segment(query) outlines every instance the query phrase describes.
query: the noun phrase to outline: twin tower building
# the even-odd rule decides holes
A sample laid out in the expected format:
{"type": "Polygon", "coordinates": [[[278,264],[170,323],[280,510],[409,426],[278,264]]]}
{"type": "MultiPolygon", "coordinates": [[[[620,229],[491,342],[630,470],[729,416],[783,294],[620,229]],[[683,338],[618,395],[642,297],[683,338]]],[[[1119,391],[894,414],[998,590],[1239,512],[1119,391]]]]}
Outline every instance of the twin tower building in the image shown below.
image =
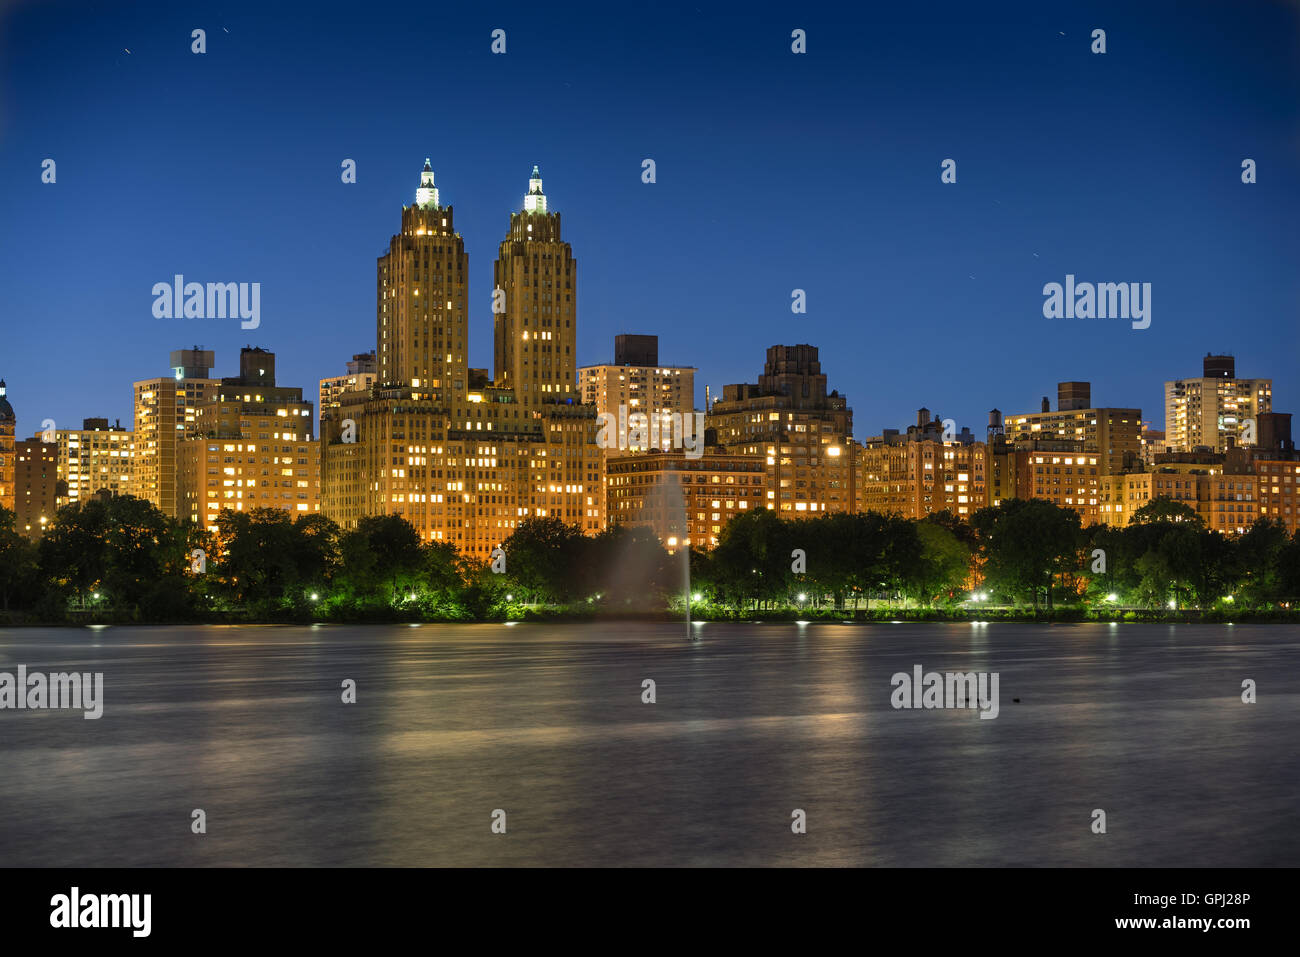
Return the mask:
{"type": "Polygon", "coordinates": [[[534,166],[522,209],[511,213],[508,232],[495,258],[493,299],[494,373],[468,367],[470,297],[467,254],[450,205],[442,205],[427,158],[413,205],[402,207],[401,228],[377,263],[376,377],[373,389],[343,393],[321,421],[321,512],[345,525],[369,515],[398,514],[410,522],[426,540],[447,541],[463,553],[486,558],[525,518],[554,516],[591,534],[604,527],[601,451],[596,442],[598,409],[581,401],[576,364],[576,263],[570,245],[562,239],[560,213],[549,210],[539,171],[534,166]]]}

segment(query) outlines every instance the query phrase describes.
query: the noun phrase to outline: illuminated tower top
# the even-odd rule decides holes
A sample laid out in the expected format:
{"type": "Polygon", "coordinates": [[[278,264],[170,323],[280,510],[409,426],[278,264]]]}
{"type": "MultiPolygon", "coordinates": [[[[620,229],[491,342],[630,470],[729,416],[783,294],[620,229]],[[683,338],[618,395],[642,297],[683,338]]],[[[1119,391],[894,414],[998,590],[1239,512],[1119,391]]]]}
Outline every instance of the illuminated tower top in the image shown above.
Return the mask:
{"type": "Polygon", "coordinates": [[[542,181],[538,166],[534,164],[529,181],[529,190],[524,200],[524,211],[547,213],[547,200],[543,192],[542,181]]]}
{"type": "Polygon", "coordinates": [[[576,364],[576,263],[570,246],[561,237],[561,213],[550,211],[538,167],[533,167],[523,209],[510,214],[509,229],[494,266],[494,331],[495,384],[515,391],[516,400],[525,408],[547,403],[571,404],[580,403],[576,364]]]}
{"type": "Polygon", "coordinates": [[[434,173],[431,167],[430,159],[426,158],[420,178],[420,184],[416,192],[416,205],[421,208],[430,209],[439,208],[439,193],[434,183],[434,173]]]}

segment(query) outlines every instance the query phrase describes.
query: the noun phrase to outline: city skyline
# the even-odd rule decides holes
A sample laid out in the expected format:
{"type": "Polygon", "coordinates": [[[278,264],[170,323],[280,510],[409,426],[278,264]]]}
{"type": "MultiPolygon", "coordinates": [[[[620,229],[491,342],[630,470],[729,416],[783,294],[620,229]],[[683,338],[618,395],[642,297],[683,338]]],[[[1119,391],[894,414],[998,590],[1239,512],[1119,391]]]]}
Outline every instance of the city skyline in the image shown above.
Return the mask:
{"type": "MultiPolygon", "coordinates": [[[[1293,527],[1291,413],[1272,409],[1272,377],[1237,377],[1233,356],[1206,354],[1201,375],[1164,381],[1165,413],[1180,424],[1174,436],[1146,434],[1140,408],[1093,400],[1090,380],[1058,380],[1056,406],[1044,395],[1038,412],[989,410],[985,445],[968,426],[923,405],[905,432],[889,425],[857,441],[848,397],[832,387],[815,344],[771,344],[758,380],[727,384],[691,417],[694,367],[664,368],[655,333],[616,336],[615,365],[577,366],[578,263],[534,164],[494,260],[492,367],[472,367],[467,250],[451,203],[444,203],[430,159],[426,157],[387,253],[377,259],[375,351],[355,355],[345,366],[357,377],[321,376],[315,393],[276,382],[277,353],[258,346],[241,348],[238,376],[212,377],[216,351],[195,347],[170,352],[171,374],[135,381],[134,427],[100,465],[101,474],[122,473],[108,490],[139,495],[168,515],[217,532],[221,512],[263,506],[320,515],[350,529],[371,516],[399,515],[423,541],[451,543],[461,553],[486,558],[527,518],[558,518],[592,536],[613,524],[648,524],[668,546],[714,547],[728,522],[752,505],[790,516],[874,511],[919,516],[945,510],[965,522],[985,504],[1039,497],[1078,512],[1083,521],[1122,524],[1151,496],[1193,501],[1223,532],[1243,534],[1254,515],[1275,516],[1293,527]],[[678,420],[666,435],[691,458],[714,452],[694,480],[715,490],[695,489],[688,517],[662,489],[678,484],[676,458],[656,459],[652,470],[617,459],[626,450],[660,450],[664,416],[678,420]],[[615,443],[603,438],[608,419],[626,432],[615,443]],[[688,452],[682,426],[697,418],[688,452]],[[1155,472],[1188,472],[1189,478],[1151,477],[1155,472]],[[1192,455],[1159,461],[1161,450],[1192,455]],[[1144,480],[1120,476],[1141,469],[1144,480]]],[[[35,441],[25,443],[1,378],[0,505],[15,508],[24,534],[41,534],[60,506],[104,486],[80,469],[85,435],[46,418],[35,441]]],[[[260,284],[187,282],[179,275],[154,287],[156,317],[213,315],[259,329],[260,284]]],[[[1094,289],[1066,278],[1070,308],[1088,309],[1094,289]]],[[[1105,293],[1126,306],[1137,297],[1113,285],[1105,293]]]]}
{"type": "MultiPolygon", "coordinates": [[[[517,204],[509,214],[513,218],[518,216],[518,210],[547,212],[547,199],[542,190],[542,178],[537,164],[533,164],[528,180],[528,185],[521,204],[517,204]]],[[[419,181],[419,186],[415,191],[414,206],[424,206],[432,204],[431,208],[447,208],[454,204],[439,204],[440,189],[433,184],[437,169],[431,168],[431,160],[426,157],[419,181]]],[[[1166,413],[1165,403],[1161,403],[1154,411],[1135,405],[1142,413],[1142,422],[1148,427],[1157,431],[1167,431],[1165,419],[1166,413]]],[[[500,350],[507,347],[502,345],[499,329],[493,329],[494,351],[498,352],[489,368],[490,377],[496,385],[505,384],[495,381],[495,375],[501,373],[503,360],[507,365],[514,360],[505,360],[500,350]]],[[[874,434],[897,428],[905,428],[908,423],[904,421],[892,423],[881,423],[870,426],[863,433],[855,430],[850,433],[851,437],[860,441],[866,440],[874,434]]],[[[469,316],[466,326],[468,348],[465,354],[457,357],[458,365],[463,369],[472,368],[468,355],[472,354],[474,343],[474,320],[469,316]]],[[[1000,412],[1004,415],[1025,413],[1032,414],[1036,408],[1027,404],[1024,409],[1013,408],[1011,403],[1004,403],[990,405],[986,412],[1000,412]]],[[[612,357],[607,360],[599,360],[589,363],[578,363],[578,368],[592,370],[601,367],[612,367],[617,365],[615,349],[608,354],[612,357]]],[[[319,374],[309,377],[308,387],[312,387],[327,379],[343,377],[337,368],[332,370],[320,370],[319,374]]],[[[650,336],[656,339],[661,335],[658,331],[638,331],[626,330],[616,335],[615,339],[625,338],[634,339],[650,336]]],[[[1165,377],[1161,379],[1162,391],[1173,380],[1199,380],[1200,376],[1193,370],[1181,375],[1165,377]]],[[[964,430],[969,429],[978,436],[986,419],[982,421],[968,421],[957,419],[957,428],[964,430]]],[[[702,394],[705,388],[712,388],[714,401],[721,397],[723,390],[723,383],[706,382],[697,392],[702,394]]],[[[260,349],[266,345],[256,333],[251,333],[246,344],[238,348],[243,349],[254,347],[260,349]]],[[[1221,351],[1216,353],[1207,351],[1201,359],[1215,355],[1231,359],[1238,354],[1234,351],[1221,351]]],[[[701,395],[692,392],[697,409],[705,410],[706,404],[701,395]]],[[[1040,401],[1051,401],[1055,385],[1052,389],[1044,388],[1040,401]]],[[[217,350],[209,349],[205,343],[194,343],[193,349],[204,349],[215,356],[217,350]]],[[[87,419],[103,418],[121,420],[116,416],[104,416],[97,413],[81,417],[87,419]]],[[[1086,386],[1094,380],[1090,378],[1083,380],[1071,380],[1057,379],[1056,384],[1064,384],[1068,381],[1081,382],[1086,386]]],[[[582,402],[586,401],[574,382],[574,401],[582,402]]],[[[1095,405],[1112,408],[1123,405],[1121,402],[1099,402],[1095,405]]],[[[362,351],[374,357],[380,349],[377,345],[370,345],[368,349],[362,351]]],[[[577,336],[576,323],[569,340],[580,344],[583,337],[577,336]]],[[[1267,375],[1257,375],[1248,378],[1271,380],[1275,377],[1270,371],[1267,375]]],[[[210,318],[193,320],[200,323],[221,322],[210,318]]],[[[314,417],[318,422],[322,412],[321,408],[314,408],[314,417]]],[[[177,289],[177,313],[180,311],[181,292],[177,289]]],[[[144,376],[133,381],[138,383],[144,379],[156,379],[160,376],[144,376]]],[[[832,387],[840,396],[847,396],[847,392],[836,387],[832,387]]],[[[927,405],[922,404],[916,408],[937,412],[938,415],[939,409],[930,410],[927,405]]],[[[349,362],[345,360],[339,364],[340,369],[349,366],[349,362]]],[[[495,327],[500,325],[495,315],[492,320],[495,327]]],[[[509,382],[510,374],[507,367],[505,382],[509,382]]],[[[214,365],[214,374],[220,374],[220,368],[214,365]]],[[[45,430],[43,426],[31,434],[34,435],[45,430]]],[[[375,381],[382,383],[384,377],[380,374],[375,381]]],[[[656,358],[656,364],[671,366],[669,362],[660,363],[656,358]]],[[[176,276],[178,287],[182,282],[182,277],[176,276]]],[[[807,343],[815,348],[819,347],[820,343],[807,343]]],[[[700,366],[683,366],[683,368],[703,368],[700,366]]],[[[771,343],[772,346],[795,343],[771,343]]],[[[286,358],[285,353],[275,353],[282,358],[286,358]]],[[[569,306],[569,316],[573,315],[574,310],[569,306]]],[[[354,352],[352,359],[358,358],[360,354],[354,352]]],[[[73,428],[72,424],[62,428],[73,428]]],[[[456,281],[460,289],[460,279],[456,281]]],[[[275,348],[266,351],[276,352],[275,348]]],[[[457,232],[458,241],[461,234],[457,232]]],[[[20,427],[19,434],[24,431],[20,427]]],[[[127,421],[132,421],[129,415],[127,421]]],[[[578,257],[574,257],[575,264],[578,257]]],[[[176,377],[181,378],[178,372],[176,377]]],[[[923,385],[922,390],[928,387],[923,385]]]]}
{"type": "MultiPolygon", "coordinates": [[[[986,23],[958,10],[925,24],[898,13],[799,17],[761,7],[743,23],[692,13],[689,30],[654,29],[638,40],[633,24],[517,9],[496,22],[453,11],[438,20],[448,46],[433,75],[464,80],[462,103],[427,123],[377,91],[392,78],[443,97],[447,86],[398,54],[382,72],[373,52],[349,52],[354,38],[297,37],[296,24],[272,11],[201,24],[148,4],[111,27],[91,8],[52,46],[44,9],[11,9],[5,83],[26,111],[6,113],[0,169],[13,219],[31,225],[0,240],[11,279],[3,368],[21,423],[130,419],[130,382],[160,374],[167,351],[200,343],[218,354],[218,372],[233,370],[238,347],[257,344],[282,356],[281,379],[304,386],[340,373],[349,355],[369,350],[370,260],[390,232],[390,209],[408,200],[411,165],[431,155],[445,203],[456,205],[469,256],[469,367],[492,367],[490,253],[534,163],[582,263],[577,365],[605,363],[617,333],[658,334],[664,364],[697,367],[695,407],[703,408],[703,389],[746,380],[767,344],[816,343],[832,385],[854,405],[858,438],[908,423],[923,405],[979,433],[989,408],[1028,413],[1063,380],[1089,379],[1099,405],[1140,407],[1152,427],[1162,427],[1163,382],[1194,375],[1204,353],[1233,353],[1242,375],[1273,378],[1275,409],[1296,407],[1295,232],[1297,156],[1291,136],[1297,75],[1280,10],[1215,27],[1152,10],[1104,12],[1111,47],[1103,57],[1088,52],[1089,22],[1043,14],[986,23]],[[252,331],[221,320],[155,320],[149,288],[174,275],[263,283],[262,326],[252,331]],[[1042,285],[1069,277],[1152,283],[1152,325],[1042,318],[1042,285]],[[84,105],[128,96],[140,120],[189,118],[152,137],[84,105]],[[630,68],[598,85],[581,79],[616,47],[630,68]],[[1238,84],[1229,90],[1195,67],[1208,54],[1227,62],[1238,84]],[[510,97],[546,105],[497,118],[487,104],[510,97]],[[509,32],[508,54],[492,55],[489,32],[498,25],[509,32]],[[808,29],[809,54],[790,53],[791,27],[808,29]],[[207,27],[208,52],[190,54],[190,29],[207,27]],[[233,69],[245,82],[218,92],[211,77],[233,69]],[[368,111],[325,109],[337,99],[367,98],[368,111]],[[1243,156],[1259,162],[1259,183],[1239,181],[1243,156]],[[58,254],[76,236],[76,282],[58,254]],[[690,92],[707,82],[726,97],[696,103],[690,92]],[[940,183],[941,160],[957,159],[957,184],[940,183]],[[58,182],[40,183],[43,158],[58,160],[58,182]],[[808,313],[790,313],[791,290],[806,290],[808,313]],[[1150,121],[1154,107],[1182,115],[1180,125],[1150,121]],[[340,182],[341,161],[357,161],[357,183],[340,182]],[[657,182],[641,182],[642,159],[656,158],[657,182]],[[839,71],[845,58],[869,64],[860,77],[839,71]],[[999,58],[1009,44],[1018,54],[1013,68],[999,58]]],[[[417,48],[415,33],[397,10],[360,26],[358,42],[384,39],[391,54],[417,48]]]]}

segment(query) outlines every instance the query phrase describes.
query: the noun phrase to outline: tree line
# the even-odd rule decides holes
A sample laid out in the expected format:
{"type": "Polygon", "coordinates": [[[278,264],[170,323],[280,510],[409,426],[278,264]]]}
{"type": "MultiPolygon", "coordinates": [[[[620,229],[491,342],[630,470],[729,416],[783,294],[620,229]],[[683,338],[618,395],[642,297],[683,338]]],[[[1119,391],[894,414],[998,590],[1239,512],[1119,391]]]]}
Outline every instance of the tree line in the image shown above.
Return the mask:
{"type": "Polygon", "coordinates": [[[1078,513],[1041,500],[1012,500],[975,512],[967,522],[945,512],[916,521],[872,512],[790,520],[764,509],[738,516],[725,527],[714,550],[668,553],[649,529],[613,526],[593,537],[552,517],[521,521],[491,558],[467,558],[449,542],[424,542],[411,524],[397,516],[368,517],[349,530],[318,514],[296,515],[277,509],[220,512],[215,532],[171,519],[145,500],[120,495],[63,507],[38,542],[18,534],[12,512],[0,508],[0,621],[106,620],[156,622],[219,620],[493,620],[549,611],[679,614],[689,609],[696,617],[790,610],[828,613],[1006,607],[1049,613],[1066,608],[1178,610],[1285,610],[1300,597],[1300,534],[1290,535],[1282,524],[1260,518],[1242,535],[1230,539],[1207,527],[1193,509],[1168,499],[1156,499],[1137,511],[1128,527],[1081,526],[1078,513]]]}

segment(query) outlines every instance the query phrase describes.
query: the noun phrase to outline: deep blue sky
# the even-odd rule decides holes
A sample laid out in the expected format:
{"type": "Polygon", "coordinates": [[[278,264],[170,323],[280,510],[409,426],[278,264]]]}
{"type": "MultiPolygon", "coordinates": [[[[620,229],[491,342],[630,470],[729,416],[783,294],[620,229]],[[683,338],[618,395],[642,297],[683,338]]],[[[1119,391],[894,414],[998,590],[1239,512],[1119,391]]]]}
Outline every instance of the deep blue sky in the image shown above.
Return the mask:
{"type": "Polygon", "coordinates": [[[375,268],[428,155],[470,253],[472,365],[491,368],[491,263],[536,162],[579,261],[579,364],[610,360],[617,332],[658,333],[662,361],[699,366],[698,387],[757,379],[768,344],[816,343],[831,385],[849,396],[859,438],[908,424],[921,404],[982,432],[988,408],[1028,412],[1063,379],[1091,379],[1097,405],[1138,405],[1160,427],[1164,379],[1198,374],[1206,350],[1235,352],[1239,374],[1275,378],[1275,409],[1300,412],[1300,28],[1296,5],[1277,2],[1050,4],[1003,4],[603,4],[584,9],[546,4],[17,3],[0,21],[0,359],[24,436],[49,416],[65,427],[91,415],[131,418],[131,381],[168,372],[168,351],[198,343],[217,350],[217,375],[234,375],[239,346],[255,343],[278,353],[279,381],[307,390],[374,342],[375,268]],[[261,281],[262,328],[245,333],[234,320],[155,320],[150,287],[178,272],[195,281],[261,281]],[[1043,319],[1041,287],[1069,273],[1082,280],[1152,282],[1153,325],[1142,332],[1121,321],[1043,319]],[[940,161],[957,159],[958,184],[940,184],[940,161]],[[790,53],[792,28],[808,30],[808,54],[790,53]],[[790,291],[807,290],[808,315],[791,315],[790,291]],[[1242,158],[1258,161],[1259,183],[1240,183],[1242,158]],[[507,55],[489,53],[491,30],[507,30],[507,55]],[[1090,54],[1092,28],[1106,28],[1108,53],[1090,54]],[[358,161],[358,184],[339,182],[344,157],[358,161]],[[207,29],[207,54],[189,52],[194,27],[207,29]],[[642,158],[657,160],[658,183],[640,182],[642,158]],[[39,182],[44,158],[57,160],[57,185],[39,182]]]}

